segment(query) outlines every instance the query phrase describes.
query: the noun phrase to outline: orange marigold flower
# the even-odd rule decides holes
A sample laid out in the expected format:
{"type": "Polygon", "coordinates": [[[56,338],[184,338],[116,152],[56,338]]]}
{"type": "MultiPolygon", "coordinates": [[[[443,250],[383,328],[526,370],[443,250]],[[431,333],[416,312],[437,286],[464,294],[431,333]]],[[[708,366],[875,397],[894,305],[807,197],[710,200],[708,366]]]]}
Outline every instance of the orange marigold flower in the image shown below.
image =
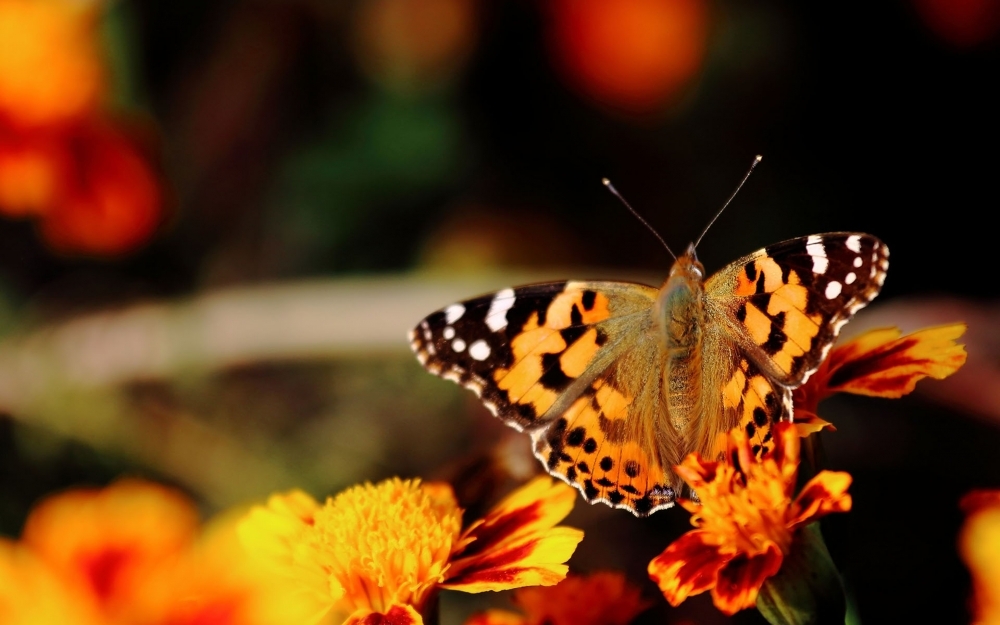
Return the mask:
{"type": "Polygon", "coordinates": [[[578,530],[556,525],[571,511],[576,495],[570,487],[546,477],[534,480],[505,498],[482,519],[462,530],[462,513],[449,486],[396,479],[353,487],[320,505],[300,490],[271,497],[267,506],[253,509],[239,528],[246,549],[286,580],[289,591],[313,606],[314,621],[341,623],[423,623],[420,613],[430,605],[439,588],[476,592],[558,583],[567,575],[567,561],[584,534],[578,530]]]}
{"type": "Polygon", "coordinates": [[[834,348],[815,373],[801,386],[794,390],[794,419],[801,435],[805,436],[833,426],[817,416],[817,407],[821,400],[837,392],[843,392],[880,397],[898,398],[913,391],[917,382],[927,376],[942,380],[957,371],[965,362],[967,356],[963,345],[954,342],[965,332],[965,324],[958,323],[923,329],[904,336],[897,327],[872,330],[834,348]]]}
{"type": "Polygon", "coordinates": [[[996,490],[972,491],[963,498],[960,505],[966,514],[966,520],[959,536],[959,552],[971,572],[974,598],[973,603],[975,616],[973,622],[978,625],[1000,625],[1000,491],[996,490]]]}
{"type": "Polygon", "coordinates": [[[159,225],[163,199],[157,176],[144,155],[120,129],[105,121],[95,120],[87,124],[81,124],[65,135],[66,149],[72,156],[71,167],[60,183],[55,201],[39,223],[40,231],[50,247],[60,252],[107,256],[130,252],[147,241],[159,225]]]}
{"type": "Polygon", "coordinates": [[[272,580],[251,565],[237,541],[232,523],[206,535],[200,530],[193,504],[177,491],[138,480],[124,480],[104,489],[79,489],[50,497],[30,513],[20,543],[0,542],[0,622],[9,625],[68,622],[95,625],[118,623],[140,623],[146,625],[259,625],[303,622],[303,612],[272,592],[272,580]]]}
{"type": "Polygon", "coordinates": [[[753,455],[745,432],[736,427],[728,436],[728,456],[734,463],[704,460],[695,452],[674,468],[697,494],[700,501],[679,499],[679,504],[692,513],[691,522],[697,528],[684,534],[649,564],[649,573],[671,604],[677,606],[689,596],[711,590],[714,603],[719,610],[729,615],[754,605],[764,582],[779,571],[792,546],[796,531],[828,513],[849,511],[852,499],[846,491],[852,479],[848,473],[823,471],[807,483],[797,497],[793,498],[799,460],[799,438],[793,424],[779,423],[774,426],[775,449],[758,461],[753,455]]]}
{"type": "Polygon", "coordinates": [[[623,574],[617,572],[603,571],[585,575],[571,575],[555,586],[524,588],[514,592],[514,601],[524,614],[501,610],[490,610],[474,616],[466,621],[466,625],[627,625],[640,613],[650,607],[650,603],[642,598],[640,589],[629,583],[623,574]]]}
{"type": "Polygon", "coordinates": [[[0,121],[27,128],[60,124],[85,117],[94,112],[105,89],[104,63],[100,56],[94,11],[101,3],[70,0],[0,0],[0,95],[0,121]]]}

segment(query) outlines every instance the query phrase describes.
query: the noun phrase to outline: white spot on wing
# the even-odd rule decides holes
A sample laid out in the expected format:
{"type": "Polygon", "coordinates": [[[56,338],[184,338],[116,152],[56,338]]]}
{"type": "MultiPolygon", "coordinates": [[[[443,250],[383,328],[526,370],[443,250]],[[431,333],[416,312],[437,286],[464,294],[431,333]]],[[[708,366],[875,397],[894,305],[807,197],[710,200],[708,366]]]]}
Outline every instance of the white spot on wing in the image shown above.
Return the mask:
{"type": "Polygon", "coordinates": [[[841,292],[842,286],[839,282],[835,281],[831,281],[827,286],[825,290],[825,294],[828,299],[833,299],[837,297],[841,292]]]}
{"type": "Polygon", "coordinates": [[[456,339],[451,343],[453,351],[457,352],[461,352],[465,350],[467,344],[463,340],[459,338],[460,339],[456,339]]]}
{"type": "Polygon", "coordinates": [[[808,253],[812,258],[813,262],[813,272],[817,274],[824,274],[829,264],[822,240],[818,235],[810,235],[807,239],[806,249],[808,253]]]}
{"type": "Polygon", "coordinates": [[[852,235],[847,238],[846,242],[846,246],[852,251],[856,253],[860,253],[860,237],[856,235],[852,235]]]}
{"type": "Polygon", "coordinates": [[[491,303],[485,320],[488,327],[494,332],[504,329],[507,325],[506,313],[514,305],[515,299],[515,294],[512,288],[506,288],[496,293],[491,303]]]}
{"type": "Polygon", "coordinates": [[[856,279],[856,274],[852,272],[849,272],[845,278],[844,282],[849,285],[853,283],[856,279]]]}
{"type": "Polygon", "coordinates": [[[448,324],[452,324],[463,316],[465,312],[465,308],[463,304],[458,303],[450,306],[445,309],[446,321],[448,324]]]}
{"type": "Polygon", "coordinates": [[[474,360],[482,361],[489,357],[491,351],[489,345],[483,340],[481,339],[476,341],[469,346],[469,354],[474,360]]]}
{"type": "Polygon", "coordinates": [[[455,330],[452,326],[447,326],[443,331],[443,337],[447,340],[452,340],[455,336],[455,330]]]}
{"type": "Polygon", "coordinates": [[[853,262],[853,266],[856,268],[860,268],[862,266],[863,262],[862,258],[860,256],[856,256],[853,262]]]}

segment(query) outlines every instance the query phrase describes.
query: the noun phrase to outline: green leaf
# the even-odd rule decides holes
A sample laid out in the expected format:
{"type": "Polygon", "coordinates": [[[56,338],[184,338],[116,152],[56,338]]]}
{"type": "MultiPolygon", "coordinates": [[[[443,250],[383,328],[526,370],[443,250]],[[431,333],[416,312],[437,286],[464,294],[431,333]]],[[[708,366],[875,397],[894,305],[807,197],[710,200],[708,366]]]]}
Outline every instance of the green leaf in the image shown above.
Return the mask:
{"type": "Polygon", "coordinates": [[[810,625],[845,624],[846,604],[842,582],[823,540],[818,523],[814,523],[801,529],[796,536],[790,552],[785,558],[778,574],[768,579],[763,586],[756,603],[758,609],[771,625],[810,625]]]}

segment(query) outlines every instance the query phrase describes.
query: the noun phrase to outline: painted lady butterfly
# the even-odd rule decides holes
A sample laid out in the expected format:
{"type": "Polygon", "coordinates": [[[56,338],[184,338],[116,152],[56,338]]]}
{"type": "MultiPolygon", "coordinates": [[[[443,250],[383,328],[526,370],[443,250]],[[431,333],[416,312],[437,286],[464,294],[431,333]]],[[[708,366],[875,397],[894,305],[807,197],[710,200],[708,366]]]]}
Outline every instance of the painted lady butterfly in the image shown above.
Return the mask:
{"type": "Polygon", "coordinates": [[[642,516],[670,506],[684,484],[672,470],[690,451],[716,457],[720,435],[737,426],[745,428],[758,455],[770,448],[772,423],[792,419],[792,389],[802,384],[822,362],[844,323],[878,294],[886,276],[889,249],[875,237],[859,233],[828,233],[780,242],[738,259],[707,279],[692,245],[677,259],[661,289],[635,283],[566,281],[510,288],[450,306],[425,318],[410,334],[412,349],[428,371],[473,390],[491,411],[513,427],[531,434],[535,454],[550,473],[577,487],[589,502],[600,501],[642,516]]]}

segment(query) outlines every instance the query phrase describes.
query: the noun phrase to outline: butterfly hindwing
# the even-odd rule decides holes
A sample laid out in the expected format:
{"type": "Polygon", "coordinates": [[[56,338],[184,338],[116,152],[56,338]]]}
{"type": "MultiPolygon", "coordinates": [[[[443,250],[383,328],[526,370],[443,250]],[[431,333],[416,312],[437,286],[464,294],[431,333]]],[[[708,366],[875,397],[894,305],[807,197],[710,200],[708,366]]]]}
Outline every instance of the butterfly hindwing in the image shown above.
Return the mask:
{"type": "Polygon", "coordinates": [[[532,432],[535,454],[549,471],[577,487],[590,503],[600,501],[642,516],[671,505],[682,483],[670,468],[681,460],[680,453],[684,448],[679,434],[669,426],[662,391],[662,365],[655,336],[639,334],[630,337],[628,349],[618,351],[616,359],[585,387],[561,415],[549,424],[532,432]]]}
{"type": "Polygon", "coordinates": [[[888,248],[875,237],[860,233],[828,233],[789,240],[763,248],[728,265],[709,279],[705,286],[709,315],[730,328],[735,339],[742,344],[765,373],[784,385],[794,387],[802,383],[822,362],[844,323],[877,295],[885,278],[888,262],[888,248]]]}

